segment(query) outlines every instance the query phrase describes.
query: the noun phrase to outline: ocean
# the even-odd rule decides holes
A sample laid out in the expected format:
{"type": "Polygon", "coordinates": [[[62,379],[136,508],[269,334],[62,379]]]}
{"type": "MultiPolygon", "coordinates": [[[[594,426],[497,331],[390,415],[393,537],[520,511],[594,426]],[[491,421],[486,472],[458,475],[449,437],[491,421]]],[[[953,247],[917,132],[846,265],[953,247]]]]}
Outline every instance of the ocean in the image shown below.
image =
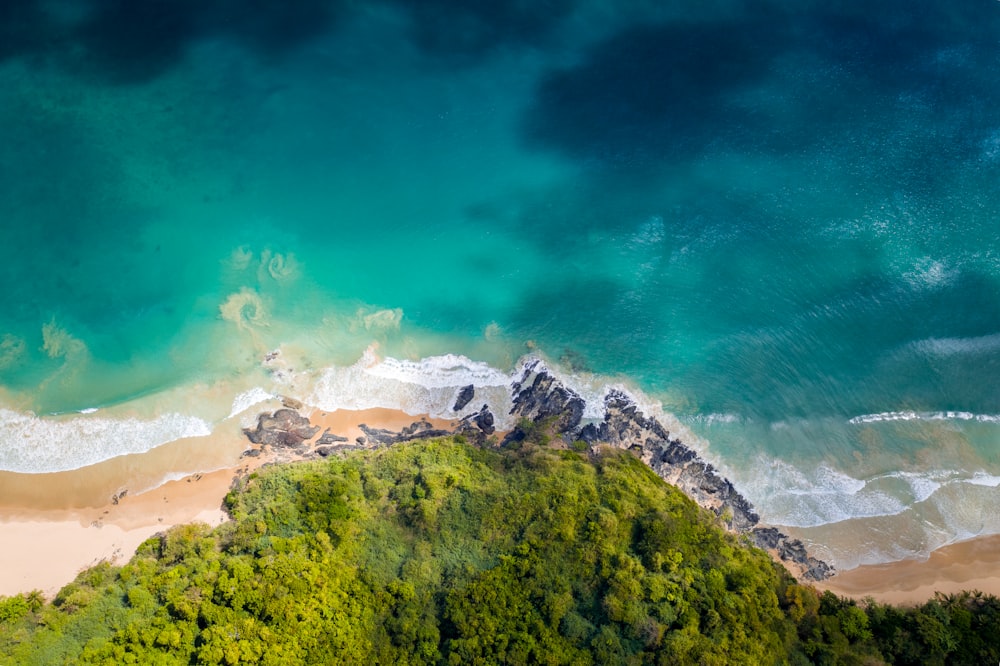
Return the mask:
{"type": "Polygon", "coordinates": [[[541,356],[571,384],[599,401],[604,386],[624,386],[732,479],[763,515],[840,568],[921,556],[944,544],[1000,530],[1000,3],[990,2],[605,1],[306,0],[292,3],[176,0],[27,0],[0,6],[0,470],[29,474],[74,469],[131,453],[237,426],[282,394],[323,409],[383,406],[448,417],[456,386],[503,387],[526,355],[541,356]]]}

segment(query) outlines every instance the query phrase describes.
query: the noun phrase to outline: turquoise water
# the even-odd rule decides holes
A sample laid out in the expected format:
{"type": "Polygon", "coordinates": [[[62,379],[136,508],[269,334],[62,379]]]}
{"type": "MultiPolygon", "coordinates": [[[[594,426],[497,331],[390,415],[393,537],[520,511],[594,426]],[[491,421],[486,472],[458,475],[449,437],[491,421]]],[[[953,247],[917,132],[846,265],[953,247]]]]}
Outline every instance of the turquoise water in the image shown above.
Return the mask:
{"type": "Polygon", "coordinates": [[[469,358],[407,366],[411,382],[441,385],[508,372],[525,353],[539,353],[585,383],[622,382],[659,403],[775,524],[785,525],[841,566],[918,555],[949,541],[999,530],[1000,477],[1000,91],[1000,4],[915,3],[646,2],[413,2],[245,4],[61,0],[0,8],[0,381],[6,432],[0,436],[0,468],[28,472],[69,468],[215,429],[253,395],[283,392],[334,405],[371,404],[375,385],[387,391],[385,403],[417,409],[415,394],[374,383],[362,355],[414,361],[453,353],[469,358]],[[271,350],[280,350],[281,371],[261,363],[271,350]]]}

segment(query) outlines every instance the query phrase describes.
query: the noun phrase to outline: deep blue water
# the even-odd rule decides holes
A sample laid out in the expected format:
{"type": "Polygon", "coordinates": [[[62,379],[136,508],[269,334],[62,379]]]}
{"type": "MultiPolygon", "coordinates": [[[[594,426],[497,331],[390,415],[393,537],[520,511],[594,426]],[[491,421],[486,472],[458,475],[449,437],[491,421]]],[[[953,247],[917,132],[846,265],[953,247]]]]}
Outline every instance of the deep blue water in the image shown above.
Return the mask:
{"type": "Polygon", "coordinates": [[[259,367],[266,352],[279,348],[296,378],[281,390],[309,397],[325,368],[351,366],[373,342],[380,356],[415,360],[452,352],[508,371],[524,353],[541,353],[570,372],[626,382],[663,404],[772,522],[787,525],[842,565],[918,554],[952,539],[999,531],[1000,381],[1000,6],[995,2],[635,2],[302,1],[298,2],[48,0],[0,6],[0,372],[7,433],[0,435],[0,467],[24,472],[73,467],[84,447],[97,459],[144,448],[224,421],[237,394],[277,380],[259,367]],[[97,408],[94,416],[55,416],[97,408]]]}

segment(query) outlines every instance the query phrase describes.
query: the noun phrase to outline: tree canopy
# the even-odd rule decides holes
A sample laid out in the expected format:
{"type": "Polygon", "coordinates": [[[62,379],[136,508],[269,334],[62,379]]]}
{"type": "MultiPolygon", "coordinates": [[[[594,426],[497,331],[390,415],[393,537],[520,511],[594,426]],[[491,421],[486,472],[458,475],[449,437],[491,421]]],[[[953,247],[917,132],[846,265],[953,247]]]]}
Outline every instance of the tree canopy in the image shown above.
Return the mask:
{"type": "Polygon", "coordinates": [[[197,524],[177,527],[144,543],[132,560],[120,568],[104,563],[84,572],[47,604],[37,593],[0,599],[0,664],[499,664],[745,664],[988,663],[1000,661],[1000,601],[974,594],[938,597],[917,610],[858,603],[799,584],[764,553],[720,529],[714,518],[627,453],[610,450],[591,454],[549,448],[527,441],[516,452],[481,449],[448,439],[403,445],[321,461],[264,468],[236,487],[225,500],[234,520],[213,529],[197,524]]]}

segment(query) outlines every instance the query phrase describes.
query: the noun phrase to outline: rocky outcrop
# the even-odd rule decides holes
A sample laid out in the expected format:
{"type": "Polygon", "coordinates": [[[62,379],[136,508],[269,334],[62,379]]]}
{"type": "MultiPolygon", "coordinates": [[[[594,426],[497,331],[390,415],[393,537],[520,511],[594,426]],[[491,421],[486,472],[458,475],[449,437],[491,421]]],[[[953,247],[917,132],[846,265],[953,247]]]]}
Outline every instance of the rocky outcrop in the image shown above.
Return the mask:
{"type": "Polygon", "coordinates": [[[577,428],[581,421],[586,404],[580,396],[560,383],[552,376],[545,371],[532,375],[532,371],[536,365],[527,367],[521,381],[512,383],[513,405],[510,414],[520,419],[525,419],[542,424],[558,433],[568,433],[577,428]],[[528,379],[532,379],[531,385],[527,384],[528,379]]]}
{"type": "Polygon", "coordinates": [[[456,400],[452,409],[455,412],[459,412],[467,406],[472,400],[475,394],[475,386],[471,384],[461,388],[456,398],[456,400]]]}
{"type": "Polygon", "coordinates": [[[427,439],[451,436],[455,431],[434,428],[429,422],[422,420],[410,425],[397,432],[385,429],[372,428],[363,423],[358,426],[366,437],[369,443],[385,446],[421,439],[427,439]]]}
{"type": "Polygon", "coordinates": [[[750,535],[754,544],[763,549],[776,553],[781,560],[797,565],[801,572],[801,576],[809,580],[818,581],[829,578],[835,573],[835,569],[827,563],[814,557],[809,556],[804,545],[800,540],[792,539],[775,528],[771,527],[755,527],[750,535]]]}
{"type": "MultiPolygon", "coordinates": [[[[581,397],[561,384],[543,368],[528,366],[521,381],[515,384],[514,407],[510,414],[539,423],[549,423],[547,434],[559,436],[568,443],[582,440],[592,447],[601,444],[632,451],[663,479],[683,491],[700,505],[716,514],[730,531],[748,536],[753,543],[776,554],[784,562],[809,580],[822,580],[834,574],[834,567],[808,555],[803,543],[784,534],[775,528],[759,526],[760,518],[750,502],[708,462],[670,433],[655,419],[644,416],[630,397],[620,391],[610,390],[604,400],[604,419],[578,427],[586,404],[581,397]]],[[[524,432],[519,427],[507,437],[507,443],[524,438],[524,432]]]]}
{"type": "Polygon", "coordinates": [[[348,438],[332,434],[328,428],[316,442],[316,446],[335,445],[348,441],[348,438]]]}
{"type": "Polygon", "coordinates": [[[486,436],[496,433],[494,416],[487,405],[483,405],[480,411],[465,417],[459,423],[458,432],[468,435],[477,431],[486,436]]]}
{"type": "Polygon", "coordinates": [[[681,489],[699,504],[721,517],[729,529],[738,532],[748,531],[759,522],[759,517],[749,502],[735,489],[730,481],[718,474],[713,466],[699,457],[696,452],[669,434],[658,421],[643,416],[629,397],[618,391],[610,391],[605,399],[605,419],[588,433],[581,433],[581,439],[594,438],[596,430],[597,441],[633,451],[663,479],[681,489]]]}
{"type": "Polygon", "coordinates": [[[256,444],[278,448],[293,448],[299,446],[316,435],[320,431],[320,426],[313,426],[309,420],[293,409],[286,408],[278,410],[272,414],[265,413],[259,414],[257,425],[254,431],[248,428],[243,430],[250,441],[256,444]]]}
{"type": "Polygon", "coordinates": [[[276,462],[285,462],[327,457],[335,453],[397,444],[416,440],[461,435],[476,444],[484,446],[487,442],[487,436],[495,432],[494,417],[488,406],[484,405],[479,411],[451,424],[451,429],[436,428],[424,418],[398,431],[371,427],[366,424],[358,424],[358,428],[364,433],[352,443],[345,437],[332,433],[329,428],[316,438],[321,427],[313,425],[307,417],[292,409],[281,409],[273,413],[259,414],[256,428],[245,428],[243,432],[251,442],[260,446],[243,452],[243,457],[258,457],[266,447],[270,450],[276,462]]]}

